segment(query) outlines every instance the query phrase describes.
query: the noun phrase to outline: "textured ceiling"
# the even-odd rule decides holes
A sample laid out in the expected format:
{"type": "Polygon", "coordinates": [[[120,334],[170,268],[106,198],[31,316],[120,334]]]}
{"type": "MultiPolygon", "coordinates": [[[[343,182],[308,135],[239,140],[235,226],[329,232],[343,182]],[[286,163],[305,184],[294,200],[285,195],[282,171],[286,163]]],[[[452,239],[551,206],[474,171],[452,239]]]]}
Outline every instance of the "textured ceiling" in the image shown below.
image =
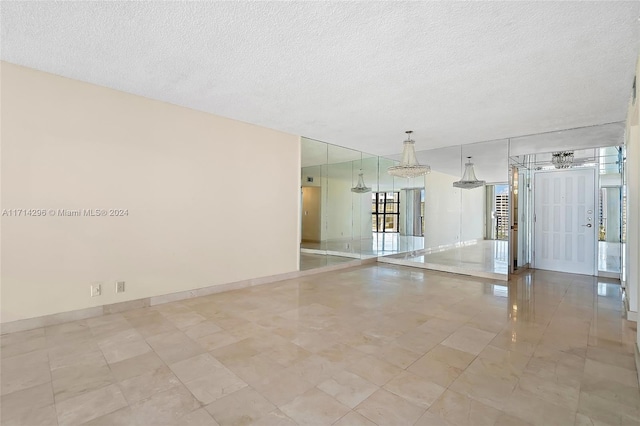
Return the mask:
{"type": "Polygon", "coordinates": [[[414,130],[417,151],[440,147],[624,120],[639,44],[640,2],[201,2],[0,2],[2,60],[65,76],[384,156],[400,152],[406,129],[414,130]]]}

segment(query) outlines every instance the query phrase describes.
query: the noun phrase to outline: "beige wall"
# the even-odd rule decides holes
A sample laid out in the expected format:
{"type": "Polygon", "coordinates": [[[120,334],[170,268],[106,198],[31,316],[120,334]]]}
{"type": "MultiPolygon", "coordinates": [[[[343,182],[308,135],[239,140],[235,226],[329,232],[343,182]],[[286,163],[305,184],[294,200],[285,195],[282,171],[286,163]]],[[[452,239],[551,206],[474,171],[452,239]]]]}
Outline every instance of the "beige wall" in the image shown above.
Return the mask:
{"type": "Polygon", "coordinates": [[[128,209],[127,217],[2,217],[1,321],[4,322],[294,271],[298,266],[300,142],[296,136],[1,62],[2,209],[128,209]],[[90,282],[103,281],[103,296],[90,298],[90,282]],[[126,280],[126,292],[115,295],[114,280],[126,280]]]}

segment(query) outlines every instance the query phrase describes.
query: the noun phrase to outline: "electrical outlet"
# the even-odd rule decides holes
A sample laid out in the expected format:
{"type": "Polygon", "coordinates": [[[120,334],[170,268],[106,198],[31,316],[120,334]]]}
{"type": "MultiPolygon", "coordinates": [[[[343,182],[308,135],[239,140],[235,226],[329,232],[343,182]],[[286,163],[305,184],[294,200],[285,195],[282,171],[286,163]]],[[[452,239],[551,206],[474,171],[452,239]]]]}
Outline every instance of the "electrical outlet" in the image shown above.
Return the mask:
{"type": "Polygon", "coordinates": [[[116,284],[116,293],[121,293],[125,291],[125,281],[117,281],[116,284]]]}
{"type": "Polygon", "coordinates": [[[90,288],[91,290],[91,297],[96,297],[101,295],[101,283],[93,283],[90,288]]]}

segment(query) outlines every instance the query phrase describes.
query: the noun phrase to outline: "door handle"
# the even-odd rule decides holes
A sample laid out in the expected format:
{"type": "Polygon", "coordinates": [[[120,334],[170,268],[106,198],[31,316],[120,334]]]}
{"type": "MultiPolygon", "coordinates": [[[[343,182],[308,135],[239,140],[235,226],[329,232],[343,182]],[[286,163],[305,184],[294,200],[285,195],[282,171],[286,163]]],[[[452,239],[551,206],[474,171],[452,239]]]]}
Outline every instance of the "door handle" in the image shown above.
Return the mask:
{"type": "Polygon", "coordinates": [[[585,224],[587,225],[581,225],[584,226],[591,228],[592,226],[592,224],[585,224]]]}

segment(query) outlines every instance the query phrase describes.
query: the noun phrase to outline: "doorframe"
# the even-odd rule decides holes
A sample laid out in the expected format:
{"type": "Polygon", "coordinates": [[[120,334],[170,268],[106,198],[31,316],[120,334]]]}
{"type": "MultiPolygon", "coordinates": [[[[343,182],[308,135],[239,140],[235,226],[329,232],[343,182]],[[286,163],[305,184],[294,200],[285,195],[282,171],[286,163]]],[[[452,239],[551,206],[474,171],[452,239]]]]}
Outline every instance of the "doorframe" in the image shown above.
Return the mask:
{"type": "MultiPolygon", "coordinates": [[[[531,182],[532,192],[532,207],[533,213],[532,234],[531,245],[532,243],[531,258],[531,268],[537,268],[536,261],[536,243],[537,221],[535,216],[536,208],[536,177],[539,173],[558,172],[562,172],[579,169],[591,169],[594,174],[594,185],[592,194],[594,206],[594,228],[597,222],[598,200],[598,194],[600,179],[599,170],[597,166],[586,167],[563,169],[533,170],[531,182]]],[[[598,238],[596,233],[594,238],[593,263],[593,268],[591,276],[598,276],[598,238]]]]}

